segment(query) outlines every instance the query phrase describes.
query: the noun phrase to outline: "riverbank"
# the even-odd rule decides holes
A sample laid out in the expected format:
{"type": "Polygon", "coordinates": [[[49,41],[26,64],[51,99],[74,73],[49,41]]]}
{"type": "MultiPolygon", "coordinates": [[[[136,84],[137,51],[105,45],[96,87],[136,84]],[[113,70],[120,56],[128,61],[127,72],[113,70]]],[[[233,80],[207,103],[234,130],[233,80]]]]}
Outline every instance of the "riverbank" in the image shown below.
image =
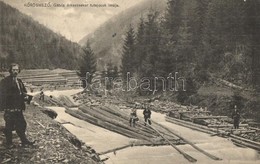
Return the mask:
{"type": "Polygon", "coordinates": [[[95,150],[81,141],[74,135],[72,134],[65,128],[59,123],[41,112],[42,107],[38,107],[31,104],[32,105],[28,105],[24,115],[27,122],[27,135],[30,140],[36,140],[35,146],[27,147],[20,147],[20,141],[16,133],[13,133],[13,142],[16,148],[8,149],[4,148],[5,139],[3,133],[4,122],[3,117],[3,112],[0,113],[0,125],[1,129],[0,134],[0,163],[80,163],[93,164],[102,163],[100,159],[95,150]]]}

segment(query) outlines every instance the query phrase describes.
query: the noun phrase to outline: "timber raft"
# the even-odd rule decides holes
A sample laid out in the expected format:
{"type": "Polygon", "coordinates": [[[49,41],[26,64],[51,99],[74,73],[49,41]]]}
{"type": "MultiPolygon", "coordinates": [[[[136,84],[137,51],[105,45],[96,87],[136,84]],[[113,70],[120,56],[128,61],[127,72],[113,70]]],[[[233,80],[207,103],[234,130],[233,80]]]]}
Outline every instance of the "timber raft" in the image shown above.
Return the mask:
{"type": "MultiPolygon", "coordinates": [[[[128,145],[126,145],[104,152],[97,153],[101,155],[105,154],[123,149],[134,146],[140,146],[144,145],[149,146],[153,146],[170,145],[181,154],[190,162],[196,162],[197,159],[188,154],[184,151],[179,149],[176,145],[186,144],[190,145],[197,150],[197,151],[214,160],[221,160],[221,158],[207,152],[183,137],[179,135],[172,130],[160,124],[153,121],[151,126],[144,126],[144,122],[140,121],[137,122],[136,127],[129,127],[129,118],[130,112],[133,107],[129,103],[127,107],[112,103],[103,102],[101,99],[93,101],[92,103],[86,103],[90,101],[86,101],[80,104],[76,110],[73,108],[68,107],[70,106],[75,107],[75,104],[66,97],[63,96],[58,99],[54,98],[47,100],[50,103],[56,106],[61,106],[67,109],[65,112],[75,117],[90,123],[104,128],[130,138],[136,139],[136,141],[128,145]]],[[[206,133],[213,135],[211,136],[218,135],[222,137],[230,137],[233,142],[239,146],[249,147],[259,151],[260,144],[257,142],[251,141],[226,132],[219,128],[196,124],[196,123],[189,121],[171,117],[169,115],[165,117],[166,121],[183,126],[206,133]]],[[[204,119],[210,119],[204,116],[198,116],[195,118],[204,119]]],[[[221,119],[227,117],[220,117],[212,116],[216,119],[221,119]]]]}
{"type": "Polygon", "coordinates": [[[221,158],[216,157],[216,156],[205,151],[194,144],[188,140],[162,125],[153,121],[152,120],[152,125],[147,125],[145,126],[143,121],[138,121],[135,127],[129,127],[129,117],[130,109],[120,109],[117,105],[109,104],[97,105],[93,105],[89,106],[83,103],[77,110],[71,109],[56,99],[50,99],[49,101],[56,105],[62,106],[66,108],[66,113],[67,113],[75,117],[90,123],[104,128],[114,132],[118,133],[127,137],[136,139],[136,142],[117,148],[103,152],[97,153],[101,155],[116,151],[130,147],[135,146],[140,146],[144,145],[149,146],[156,146],[169,145],[179,152],[186,159],[190,162],[195,162],[198,160],[179,148],[176,145],[189,144],[199,152],[214,160],[221,160],[221,158]]]}

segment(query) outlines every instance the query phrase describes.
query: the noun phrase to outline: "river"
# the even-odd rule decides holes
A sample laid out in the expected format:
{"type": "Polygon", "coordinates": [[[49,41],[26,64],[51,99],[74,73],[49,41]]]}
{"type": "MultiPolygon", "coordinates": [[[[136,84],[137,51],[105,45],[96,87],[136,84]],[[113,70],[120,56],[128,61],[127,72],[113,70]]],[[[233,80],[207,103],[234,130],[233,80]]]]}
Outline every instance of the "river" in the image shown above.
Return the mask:
{"type": "MultiPolygon", "coordinates": [[[[180,135],[196,144],[197,146],[210,153],[222,159],[223,160],[217,161],[213,160],[198,151],[189,145],[181,145],[176,146],[191,156],[197,159],[197,163],[203,163],[207,164],[212,163],[243,164],[260,164],[260,157],[258,152],[252,149],[235,146],[229,139],[216,136],[211,136],[208,134],[200,132],[174,124],[165,121],[165,115],[153,112],[152,115],[152,120],[157,122],[173,130],[180,135]]],[[[98,152],[102,152],[126,145],[135,140],[130,138],[129,138],[78,119],[66,113],[64,108],[60,107],[47,107],[59,113],[56,119],[59,122],[69,122],[72,124],[64,124],[64,127],[68,129],[69,131],[98,152]]],[[[157,163],[166,164],[181,164],[190,163],[180,153],[170,146],[159,146],[155,147],[141,146],[136,147],[132,147],[120,150],[115,152],[102,155],[101,158],[110,158],[104,163],[111,164],[159,164],[157,163]]],[[[62,95],[71,95],[80,91],[81,90],[68,90],[66,91],[48,91],[44,93],[47,95],[57,96],[62,95]]],[[[139,118],[142,118],[142,110],[137,110],[139,118]]]]}

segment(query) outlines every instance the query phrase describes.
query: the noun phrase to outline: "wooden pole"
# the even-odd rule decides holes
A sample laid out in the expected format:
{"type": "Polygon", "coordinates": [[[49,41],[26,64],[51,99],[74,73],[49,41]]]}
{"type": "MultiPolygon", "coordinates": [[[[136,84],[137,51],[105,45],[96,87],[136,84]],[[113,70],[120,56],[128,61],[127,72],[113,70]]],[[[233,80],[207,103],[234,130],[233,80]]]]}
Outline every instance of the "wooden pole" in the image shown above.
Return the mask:
{"type": "Polygon", "coordinates": [[[206,155],[211,158],[215,160],[222,160],[222,159],[215,156],[205,151],[197,146],[187,139],[186,139],[178,134],[174,132],[166,127],[162,125],[161,126],[167,130],[169,132],[178,137],[184,141],[188,144],[192,146],[192,147],[206,155]]]}
{"type": "Polygon", "coordinates": [[[183,151],[181,150],[176,146],[171,143],[168,139],[163,136],[160,132],[150,125],[147,125],[150,127],[155,131],[165,140],[175,149],[181,154],[189,161],[192,162],[196,162],[197,160],[183,151]]]}

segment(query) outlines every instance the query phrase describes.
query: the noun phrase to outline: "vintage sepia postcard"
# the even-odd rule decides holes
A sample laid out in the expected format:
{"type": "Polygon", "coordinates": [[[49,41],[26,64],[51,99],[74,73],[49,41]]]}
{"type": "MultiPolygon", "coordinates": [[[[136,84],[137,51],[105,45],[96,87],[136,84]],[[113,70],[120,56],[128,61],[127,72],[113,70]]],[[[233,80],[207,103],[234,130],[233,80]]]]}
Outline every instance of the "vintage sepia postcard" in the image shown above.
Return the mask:
{"type": "Polygon", "coordinates": [[[205,163],[244,164],[260,163],[260,45],[260,0],[255,0],[0,0],[0,163],[45,163],[124,164],[168,164],[205,163]]]}

